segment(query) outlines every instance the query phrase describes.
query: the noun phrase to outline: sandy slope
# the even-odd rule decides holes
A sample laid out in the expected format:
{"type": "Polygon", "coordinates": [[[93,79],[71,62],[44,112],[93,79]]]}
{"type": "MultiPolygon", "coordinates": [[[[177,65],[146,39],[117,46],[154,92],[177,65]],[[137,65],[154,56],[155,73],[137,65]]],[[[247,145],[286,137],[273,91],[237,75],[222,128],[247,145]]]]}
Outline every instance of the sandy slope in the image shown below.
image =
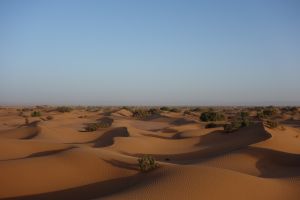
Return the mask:
{"type": "Polygon", "coordinates": [[[291,124],[286,124],[283,129],[268,129],[259,123],[230,134],[224,134],[220,128],[204,129],[205,124],[200,123],[193,119],[186,118],[182,113],[164,113],[162,117],[147,121],[133,120],[129,111],[123,109],[112,112],[110,117],[115,120],[110,128],[101,128],[94,132],[82,132],[85,123],[94,122],[107,112],[90,112],[82,110],[75,110],[70,113],[45,112],[44,115],[54,116],[53,121],[29,116],[29,122],[40,121],[26,126],[24,118],[20,117],[16,108],[0,109],[0,161],[0,199],[213,199],[256,199],[277,200],[281,199],[298,200],[300,196],[300,128],[291,124]],[[142,173],[138,171],[137,158],[143,154],[152,154],[159,162],[161,167],[149,173],[142,173]]]}

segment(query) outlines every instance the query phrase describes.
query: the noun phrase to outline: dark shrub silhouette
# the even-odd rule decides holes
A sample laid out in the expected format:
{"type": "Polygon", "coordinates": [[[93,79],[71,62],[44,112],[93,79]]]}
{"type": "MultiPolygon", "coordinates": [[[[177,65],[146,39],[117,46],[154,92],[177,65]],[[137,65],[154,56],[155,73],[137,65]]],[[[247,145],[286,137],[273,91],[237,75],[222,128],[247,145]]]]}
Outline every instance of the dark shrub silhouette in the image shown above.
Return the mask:
{"type": "Polygon", "coordinates": [[[153,157],[149,155],[145,155],[138,159],[138,162],[140,171],[145,172],[147,172],[154,169],[158,167],[158,165],[153,157]]]}
{"type": "Polygon", "coordinates": [[[266,126],[269,128],[274,129],[272,128],[277,128],[279,124],[277,121],[273,120],[267,120],[266,122],[266,126]]]}
{"type": "Polygon", "coordinates": [[[209,123],[207,124],[206,124],[205,128],[214,128],[218,127],[218,125],[214,123],[209,123]]]}
{"type": "Polygon", "coordinates": [[[40,117],[41,115],[42,114],[38,111],[33,111],[31,114],[32,117],[40,117]]]}
{"type": "Polygon", "coordinates": [[[225,120],[225,116],[221,113],[209,111],[207,112],[205,112],[201,114],[200,119],[200,120],[205,122],[212,121],[220,121],[225,120]]]}
{"type": "Polygon", "coordinates": [[[162,111],[170,111],[170,108],[165,106],[164,106],[159,109],[162,111]]]}

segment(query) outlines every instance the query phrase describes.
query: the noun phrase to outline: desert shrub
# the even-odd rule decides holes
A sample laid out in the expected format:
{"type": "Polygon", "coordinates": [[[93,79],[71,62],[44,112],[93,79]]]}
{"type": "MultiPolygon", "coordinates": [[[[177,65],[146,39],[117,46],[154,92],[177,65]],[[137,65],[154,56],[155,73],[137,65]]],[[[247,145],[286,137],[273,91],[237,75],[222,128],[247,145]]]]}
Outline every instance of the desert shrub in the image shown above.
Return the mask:
{"type": "Polygon", "coordinates": [[[248,127],[250,124],[250,122],[248,118],[242,118],[240,122],[240,126],[243,127],[248,127]]]}
{"type": "Polygon", "coordinates": [[[138,163],[140,171],[145,172],[147,172],[154,169],[158,167],[158,165],[155,160],[154,157],[153,157],[149,155],[146,155],[142,156],[142,157],[138,159],[138,163]]]}
{"type": "Polygon", "coordinates": [[[227,133],[231,133],[237,131],[241,126],[241,125],[240,121],[234,121],[229,124],[225,124],[224,127],[224,132],[227,133]]]}
{"type": "Polygon", "coordinates": [[[272,116],[276,114],[277,112],[276,108],[271,106],[270,106],[266,108],[262,111],[264,116],[272,116]]]}
{"type": "Polygon", "coordinates": [[[96,131],[99,127],[97,124],[98,123],[90,123],[88,124],[84,127],[85,131],[90,132],[96,131]]]}
{"type": "Polygon", "coordinates": [[[144,120],[150,118],[151,116],[159,114],[159,110],[151,108],[152,109],[147,110],[149,109],[137,109],[132,112],[132,116],[137,119],[144,120]]]}
{"type": "Polygon", "coordinates": [[[159,114],[160,112],[160,110],[155,108],[151,108],[147,111],[151,114],[159,114]]]}
{"type": "Polygon", "coordinates": [[[278,126],[278,122],[274,120],[267,120],[266,122],[266,126],[270,128],[277,128],[278,126]]]}
{"type": "Polygon", "coordinates": [[[225,116],[221,113],[209,111],[207,112],[205,112],[201,114],[200,119],[200,120],[205,122],[212,121],[221,121],[225,119],[225,116]]]}
{"type": "Polygon", "coordinates": [[[144,119],[150,116],[152,114],[150,113],[146,110],[142,109],[136,109],[138,110],[134,110],[132,114],[133,117],[139,119],[144,119]]]}
{"type": "Polygon", "coordinates": [[[177,108],[172,108],[171,107],[170,112],[176,112],[177,113],[181,111],[177,108]]]}
{"type": "Polygon", "coordinates": [[[214,128],[218,127],[218,125],[214,123],[209,123],[207,124],[206,124],[205,128],[214,128]]]}
{"type": "Polygon", "coordinates": [[[257,117],[258,119],[262,119],[266,117],[265,116],[262,111],[258,111],[257,113],[257,117]]]}
{"type": "Polygon", "coordinates": [[[38,111],[33,111],[31,114],[32,117],[40,117],[41,115],[42,114],[38,111]]]}
{"type": "Polygon", "coordinates": [[[236,119],[229,124],[225,124],[224,126],[224,130],[227,134],[228,133],[234,132],[243,127],[248,127],[250,124],[250,122],[248,118],[238,118],[240,119],[236,119]]]}
{"type": "Polygon", "coordinates": [[[107,128],[111,126],[113,122],[113,119],[107,117],[103,117],[105,118],[100,119],[97,124],[98,124],[98,127],[101,128],[107,128]]]}
{"type": "Polygon", "coordinates": [[[165,106],[164,106],[159,109],[162,111],[170,111],[170,108],[165,106]]]}
{"type": "Polygon", "coordinates": [[[63,112],[61,113],[67,112],[71,112],[73,109],[71,107],[63,106],[59,106],[61,107],[57,107],[56,110],[59,112],[63,112]]]}
{"type": "Polygon", "coordinates": [[[240,117],[243,118],[249,117],[249,112],[243,111],[241,112],[240,113],[240,117]]]}
{"type": "Polygon", "coordinates": [[[100,119],[95,123],[90,123],[86,124],[86,126],[84,128],[85,131],[90,132],[96,131],[100,128],[107,128],[111,126],[113,122],[113,119],[107,117],[103,117],[105,118],[100,119]]]}
{"type": "Polygon", "coordinates": [[[86,109],[87,112],[97,112],[101,110],[101,107],[93,106],[88,106],[86,109]]]}
{"type": "Polygon", "coordinates": [[[298,109],[297,107],[291,107],[287,106],[289,107],[285,107],[281,109],[282,113],[284,113],[297,114],[299,110],[298,109]]]}
{"type": "Polygon", "coordinates": [[[190,110],[193,112],[201,112],[202,110],[203,109],[196,107],[198,108],[194,108],[190,110]]]}
{"type": "Polygon", "coordinates": [[[47,120],[52,120],[53,118],[53,116],[47,116],[47,118],[46,116],[47,120]]]}

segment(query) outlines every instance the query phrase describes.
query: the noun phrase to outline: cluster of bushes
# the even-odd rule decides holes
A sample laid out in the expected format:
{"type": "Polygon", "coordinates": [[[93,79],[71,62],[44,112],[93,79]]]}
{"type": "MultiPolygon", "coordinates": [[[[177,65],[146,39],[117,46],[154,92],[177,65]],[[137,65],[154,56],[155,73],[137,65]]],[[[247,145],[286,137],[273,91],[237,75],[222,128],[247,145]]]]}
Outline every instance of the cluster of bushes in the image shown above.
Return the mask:
{"type": "Polygon", "coordinates": [[[177,108],[172,108],[171,107],[170,112],[176,112],[177,113],[181,111],[177,108]]]}
{"type": "Polygon", "coordinates": [[[225,124],[224,127],[224,132],[227,133],[231,133],[236,131],[241,127],[241,123],[238,121],[234,121],[229,124],[225,124]]]}
{"type": "Polygon", "coordinates": [[[273,128],[271,129],[276,128],[277,128],[279,124],[278,123],[277,121],[273,120],[268,120],[265,122],[267,127],[269,128],[273,128]]]}
{"type": "Polygon", "coordinates": [[[154,108],[150,108],[152,109],[137,109],[133,111],[132,110],[132,115],[134,118],[144,120],[142,119],[147,119],[154,115],[159,114],[159,110],[154,108]]]}
{"type": "Polygon", "coordinates": [[[157,164],[155,160],[152,156],[148,155],[146,155],[142,156],[142,157],[138,159],[138,163],[140,171],[145,172],[147,172],[154,169],[158,167],[158,162],[157,164]]]}
{"type": "Polygon", "coordinates": [[[205,122],[214,121],[220,121],[225,120],[225,118],[224,114],[218,112],[208,111],[209,112],[205,112],[200,115],[200,120],[205,122]]]}
{"type": "Polygon", "coordinates": [[[265,108],[262,110],[257,112],[257,116],[259,119],[268,118],[266,117],[271,117],[277,114],[277,109],[274,107],[270,106],[266,108],[265,108]]]}
{"type": "Polygon", "coordinates": [[[88,106],[86,109],[86,111],[91,112],[97,112],[101,110],[101,107],[93,106],[88,106]]]}
{"type": "Polygon", "coordinates": [[[100,128],[107,128],[111,126],[113,122],[113,119],[106,117],[103,118],[99,120],[95,123],[89,123],[84,127],[85,131],[90,132],[92,132],[98,130],[100,128]]]}
{"type": "Polygon", "coordinates": [[[202,109],[198,107],[196,108],[191,109],[192,112],[201,112],[202,110],[202,109]]]}
{"type": "Polygon", "coordinates": [[[224,131],[225,133],[229,133],[234,132],[243,127],[248,127],[250,124],[250,122],[248,118],[249,114],[246,112],[241,112],[237,118],[229,124],[225,124],[224,127],[224,131]]]}
{"type": "Polygon", "coordinates": [[[65,106],[59,106],[61,107],[57,107],[56,110],[59,112],[63,112],[61,113],[67,112],[71,112],[73,109],[71,107],[65,106]]]}
{"type": "Polygon", "coordinates": [[[159,109],[162,111],[170,111],[170,108],[165,106],[164,106],[159,109]]]}
{"type": "Polygon", "coordinates": [[[40,117],[41,116],[41,112],[39,111],[34,111],[31,113],[31,117],[40,117]]]}

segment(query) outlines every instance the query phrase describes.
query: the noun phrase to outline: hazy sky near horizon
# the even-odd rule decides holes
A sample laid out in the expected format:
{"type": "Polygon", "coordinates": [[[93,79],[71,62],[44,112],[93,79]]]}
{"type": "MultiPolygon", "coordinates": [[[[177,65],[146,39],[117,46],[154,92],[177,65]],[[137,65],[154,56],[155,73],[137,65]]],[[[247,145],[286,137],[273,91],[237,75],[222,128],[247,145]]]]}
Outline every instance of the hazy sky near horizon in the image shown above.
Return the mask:
{"type": "Polygon", "coordinates": [[[300,1],[294,0],[230,0],[226,1],[158,0],[98,0],[79,1],[55,0],[50,1],[42,0],[0,0],[0,104],[58,104],[113,105],[206,105],[282,104],[300,103],[300,1]]]}

